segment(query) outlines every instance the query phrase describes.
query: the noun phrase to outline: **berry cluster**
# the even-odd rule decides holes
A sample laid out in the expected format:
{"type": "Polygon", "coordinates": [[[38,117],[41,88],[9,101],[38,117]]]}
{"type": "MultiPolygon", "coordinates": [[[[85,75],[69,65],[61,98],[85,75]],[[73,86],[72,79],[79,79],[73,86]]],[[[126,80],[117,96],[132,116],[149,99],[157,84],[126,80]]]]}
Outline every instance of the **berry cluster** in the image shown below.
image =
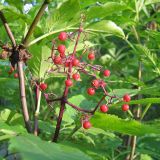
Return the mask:
{"type": "MultiPolygon", "coordinates": [[[[81,122],[83,129],[88,129],[93,125],[90,123],[90,119],[99,108],[100,112],[107,113],[114,99],[121,101],[122,99],[115,95],[109,93],[107,89],[108,87],[108,83],[106,83],[106,78],[109,78],[111,74],[110,70],[103,67],[99,65],[94,65],[94,61],[96,58],[96,52],[93,48],[89,48],[85,43],[86,39],[86,33],[83,28],[81,23],[80,27],[76,31],[67,33],[68,32],[60,32],[56,38],[52,40],[52,45],[51,54],[46,61],[52,64],[52,67],[46,71],[46,74],[51,74],[56,72],[57,73],[65,75],[66,79],[65,78],[64,84],[65,88],[62,96],[54,99],[52,95],[56,95],[52,93],[45,93],[48,86],[44,81],[46,80],[42,78],[39,83],[36,79],[35,85],[36,89],[35,91],[36,105],[37,103],[35,114],[35,119],[34,134],[37,135],[38,131],[38,116],[40,107],[39,100],[40,91],[42,91],[47,102],[50,107],[54,101],[60,101],[60,108],[59,115],[57,119],[57,123],[55,133],[53,137],[53,142],[57,141],[63,116],[65,109],[66,105],[69,106],[82,113],[81,122]],[[82,74],[86,74],[86,77],[90,77],[91,81],[90,86],[86,89],[86,93],[92,98],[97,93],[101,93],[102,96],[97,103],[97,105],[90,110],[85,109],[75,105],[68,101],[68,97],[70,88],[75,86],[73,85],[78,81],[82,81],[82,74]],[[69,50],[65,44],[69,44],[70,41],[74,43],[73,51],[69,51],[69,50]],[[77,49],[79,42],[84,44],[83,50],[78,52],[77,49]]],[[[127,93],[123,97],[123,101],[128,103],[122,105],[122,111],[127,112],[129,108],[128,102],[132,99],[130,97],[127,93]]],[[[8,73],[10,75],[14,72],[14,78],[19,78],[18,74],[15,69],[13,64],[8,73]]]]}
{"type": "MultiPolygon", "coordinates": [[[[95,59],[95,51],[91,50],[92,49],[89,50],[84,47],[84,51],[82,52],[81,56],[77,56],[77,51],[76,51],[78,43],[80,39],[80,35],[84,32],[82,26],[80,26],[80,27],[74,34],[74,32],[70,34],[65,32],[61,32],[56,39],[53,40],[52,50],[50,59],[52,60],[53,65],[51,69],[47,72],[50,74],[56,71],[57,72],[61,73],[66,75],[66,79],[64,83],[65,86],[64,93],[58,100],[65,103],[77,110],[84,113],[83,120],[81,121],[84,129],[88,129],[92,126],[89,120],[92,114],[93,115],[95,111],[99,108],[101,112],[106,113],[108,112],[109,108],[109,106],[114,98],[121,99],[118,97],[109,95],[106,88],[107,85],[104,80],[100,78],[97,78],[97,73],[101,73],[102,77],[103,78],[111,77],[110,76],[110,70],[106,69],[103,69],[101,66],[97,65],[93,65],[86,62],[89,61],[94,61],[95,59]],[[68,102],[67,98],[69,93],[68,92],[69,88],[73,86],[74,85],[73,81],[79,81],[81,78],[81,73],[92,77],[91,86],[86,91],[88,95],[93,96],[96,94],[96,89],[101,89],[104,95],[97,104],[93,110],[85,110],[68,102]],[[70,40],[75,41],[75,45],[72,53],[68,52],[66,47],[63,42],[70,40]],[[106,103],[105,101],[106,97],[109,97],[107,101],[106,103]],[[57,44],[57,38],[59,43],[57,44]],[[77,37],[76,35],[77,32],[77,37]]],[[[51,103],[52,102],[57,101],[57,99],[49,99],[46,93],[45,94],[45,95],[47,103],[51,103]]],[[[39,86],[42,91],[43,91],[47,88],[47,84],[43,83],[42,82],[39,86]]],[[[123,101],[128,102],[129,102],[131,98],[127,93],[123,98],[123,101]]],[[[125,103],[122,107],[122,111],[127,111],[129,109],[129,105],[125,103]]],[[[61,113],[60,113],[58,118],[61,119],[63,114],[61,113]]],[[[63,107],[62,105],[61,108],[63,107]]],[[[59,125],[61,124],[56,124],[59,125]]]]}
{"type": "MultiPolygon", "coordinates": [[[[130,102],[131,98],[131,97],[127,94],[123,96],[123,101],[126,102],[130,102]]],[[[128,111],[129,109],[129,105],[127,104],[123,104],[122,107],[123,112],[124,111],[128,111]]]]}

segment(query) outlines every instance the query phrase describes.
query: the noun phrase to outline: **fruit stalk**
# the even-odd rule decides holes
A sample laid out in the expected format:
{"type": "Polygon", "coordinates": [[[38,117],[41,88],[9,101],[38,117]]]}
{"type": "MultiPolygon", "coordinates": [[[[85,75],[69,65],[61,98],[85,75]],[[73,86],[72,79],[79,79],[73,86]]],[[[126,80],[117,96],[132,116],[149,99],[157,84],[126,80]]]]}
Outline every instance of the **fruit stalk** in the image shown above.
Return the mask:
{"type": "MultiPolygon", "coordinates": [[[[61,105],[58,118],[57,121],[56,129],[52,140],[53,142],[57,142],[57,141],[59,134],[61,124],[63,116],[63,115],[65,108],[65,103],[66,105],[65,99],[66,99],[68,95],[69,88],[70,87],[66,86],[61,100],[61,105]]],[[[81,33],[80,29],[79,29],[77,37],[73,51],[72,56],[72,60],[75,58],[76,51],[77,47],[80,37],[81,33]]],[[[72,67],[72,61],[69,63],[69,66],[67,76],[67,80],[70,80],[71,77],[70,77],[72,70],[73,65],[72,67]]]]}

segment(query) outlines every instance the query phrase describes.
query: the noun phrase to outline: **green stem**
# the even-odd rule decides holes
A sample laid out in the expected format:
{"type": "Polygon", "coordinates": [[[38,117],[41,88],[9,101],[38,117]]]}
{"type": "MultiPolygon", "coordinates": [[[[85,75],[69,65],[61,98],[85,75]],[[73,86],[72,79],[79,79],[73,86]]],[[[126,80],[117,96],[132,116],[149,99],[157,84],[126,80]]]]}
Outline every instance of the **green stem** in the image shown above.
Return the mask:
{"type": "Polygon", "coordinates": [[[130,110],[127,111],[129,115],[133,118],[134,116],[130,110]]]}
{"type": "Polygon", "coordinates": [[[151,103],[147,105],[142,113],[140,120],[144,120],[143,119],[146,114],[148,110],[151,106],[151,103]]]}
{"type": "Polygon", "coordinates": [[[40,111],[40,105],[42,92],[40,91],[39,90],[39,94],[37,106],[36,110],[35,115],[39,115],[40,111]]]}
{"type": "Polygon", "coordinates": [[[29,42],[28,42],[30,37],[34,31],[34,30],[36,27],[40,19],[43,15],[45,11],[46,7],[47,8],[49,1],[47,0],[45,0],[37,14],[32,23],[23,41],[22,40],[22,44],[26,47],[27,47],[29,42]]]}
{"type": "Polygon", "coordinates": [[[42,92],[39,90],[39,89],[38,87],[38,92],[36,91],[37,92],[36,95],[37,93],[36,98],[39,98],[37,100],[37,104],[35,113],[34,118],[34,135],[37,136],[38,134],[38,121],[40,110],[40,105],[42,92]]]}

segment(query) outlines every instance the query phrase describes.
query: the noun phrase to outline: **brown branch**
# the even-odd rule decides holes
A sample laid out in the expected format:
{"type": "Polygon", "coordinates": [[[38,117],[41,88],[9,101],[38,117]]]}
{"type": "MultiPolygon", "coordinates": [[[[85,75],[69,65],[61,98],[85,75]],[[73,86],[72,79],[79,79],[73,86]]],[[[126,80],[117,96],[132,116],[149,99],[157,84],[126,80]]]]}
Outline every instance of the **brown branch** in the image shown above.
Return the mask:
{"type": "MultiPolygon", "coordinates": [[[[30,123],[28,110],[27,105],[25,91],[25,84],[24,77],[23,66],[23,62],[21,61],[19,61],[17,65],[18,65],[19,78],[19,82],[20,94],[21,104],[23,115],[24,120],[26,128],[28,132],[31,132],[31,125],[30,123]]],[[[13,47],[12,55],[13,53],[14,55],[14,50],[16,47],[16,42],[12,32],[8,24],[6,19],[1,11],[0,12],[0,17],[3,23],[7,33],[12,43],[13,47]]]]}
{"type": "Polygon", "coordinates": [[[21,103],[23,114],[24,119],[27,131],[30,133],[31,133],[32,129],[31,130],[31,125],[30,123],[28,110],[27,105],[26,99],[25,86],[24,74],[23,69],[23,61],[19,61],[18,64],[19,79],[20,93],[21,103]]]}
{"type": "Polygon", "coordinates": [[[92,113],[93,111],[92,110],[88,110],[81,108],[80,108],[75,105],[71,103],[66,100],[65,101],[66,105],[67,104],[76,110],[79,111],[87,113],[92,113]]]}
{"type": "Polygon", "coordinates": [[[92,114],[94,114],[103,100],[105,99],[106,95],[104,95],[100,100],[93,111],[92,110],[92,114]]]}
{"type": "Polygon", "coordinates": [[[61,101],[63,99],[61,98],[55,98],[57,99],[47,100],[46,98],[46,102],[49,103],[57,101],[61,101]]]}
{"type": "Polygon", "coordinates": [[[52,139],[53,142],[57,142],[58,136],[59,136],[60,128],[63,116],[65,109],[65,102],[63,101],[61,101],[61,105],[58,118],[57,121],[56,129],[54,135],[52,139]]]}
{"type": "Polygon", "coordinates": [[[0,12],[0,18],[2,21],[8,35],[12,43],[13,47],[16,47],[16,42],[12,32],[7,22],[5,17],[4,16],[3,12],[1,10],[0,12]]]}
{"type": "Polygon", "coordinates": [[[44,13],[46,8],[47,8],[49,1],[47,0],[45,0],[37,14],[32,23],[25,37],[22,42],[22,44],[25,46],[23,47],[27,47],[29,39],[32,34],[40,19],[44,13]]]}

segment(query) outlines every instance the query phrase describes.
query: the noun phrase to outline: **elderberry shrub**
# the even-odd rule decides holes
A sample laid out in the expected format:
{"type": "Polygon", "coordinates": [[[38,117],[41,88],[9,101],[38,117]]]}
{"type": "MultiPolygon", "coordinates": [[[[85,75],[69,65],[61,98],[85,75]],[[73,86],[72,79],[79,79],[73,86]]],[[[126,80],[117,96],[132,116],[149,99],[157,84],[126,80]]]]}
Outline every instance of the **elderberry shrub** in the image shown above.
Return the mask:
{"type": "MultiPolygon", "coordinates": [[[[95,111],[99,108],[100,112],[107,113],[111,104],[112,104],[112,100],[115,98],[119,100],[120,101],[122,100],[126,103],[122,105],[122,111],[126,112],[127,111],[129,110],[129,106],[127,103],[131,100],[130,95],[126,94],[121,98],[115,95],[114,96],[109,94],[106,88],[107,83],[106,85],[105,81],[111,74],[110,70],[101,66],[97,65],[94,65],[94,61],[96,56],[96,52],[92,49],[86,48],[86,45],[81,53],[81,55],[77,54],[77,48],[82,34],[86,34],[81,24],[78,30],[68,33],[64,31],[59,33],[58,37],[53,40],[52,50],[50,59],[51,59],[53,64],[52,68],[48,73],[52,74],[54,72],[58,72],[65,75],[66,79],[64,84],[65,88],[62,96],[57,100],[61,101],[61,108],[64,108],[65,104],[67,104],[73,108],[80,112],[82,112],[83,118],[81,119],[82,127],[85,129],[89,129],[92,125],[89,120],[91,116],[95,113],[95,111]],[[92,80],[89,87],[87,88],[86,92],[89,96],[93,96],[96,95],[97,89],[100,90],[103,94],[99,101],[93,110],[86,110],[68,102],[68,96],[70,87],[74,87],[74,83],[75,83],[81,79],[81,74],[84,74],[88,76],[92,77],[92,80]],[[74,48],[72,52],[69,52],[64,44],[67,41],[68,44],[70,40],[75,42],[74,48]],[[101,78],[96,76],[101,73],[104,76],[101,78]],[[59,42],[57,46],[57,41],[59,42]],[[83,57],[87,57],[87,58],[83,58],[83,57]],[[86,59],[86,61],[82,60],[86,59]],[[89,62],[91,61],[92,63],[89,62]]],[[[42,84],[41,82],[40,86],[41,90],[45,90],[47,85],[48,84],[42,84]]],[[[64,113],[60,113],[58,118],[57,123],[59,123],[59,121],[62,117],[64,113]]],[[[47,95],[46,97],[46,101],[52,102],[57,101],[55,99],[49,100],[47,95]]],[[[56,128],[56,134],[58,129],[59,128],[56,128]]],[[[81,40],[85,43],[85,40],[81,40]]]]}

